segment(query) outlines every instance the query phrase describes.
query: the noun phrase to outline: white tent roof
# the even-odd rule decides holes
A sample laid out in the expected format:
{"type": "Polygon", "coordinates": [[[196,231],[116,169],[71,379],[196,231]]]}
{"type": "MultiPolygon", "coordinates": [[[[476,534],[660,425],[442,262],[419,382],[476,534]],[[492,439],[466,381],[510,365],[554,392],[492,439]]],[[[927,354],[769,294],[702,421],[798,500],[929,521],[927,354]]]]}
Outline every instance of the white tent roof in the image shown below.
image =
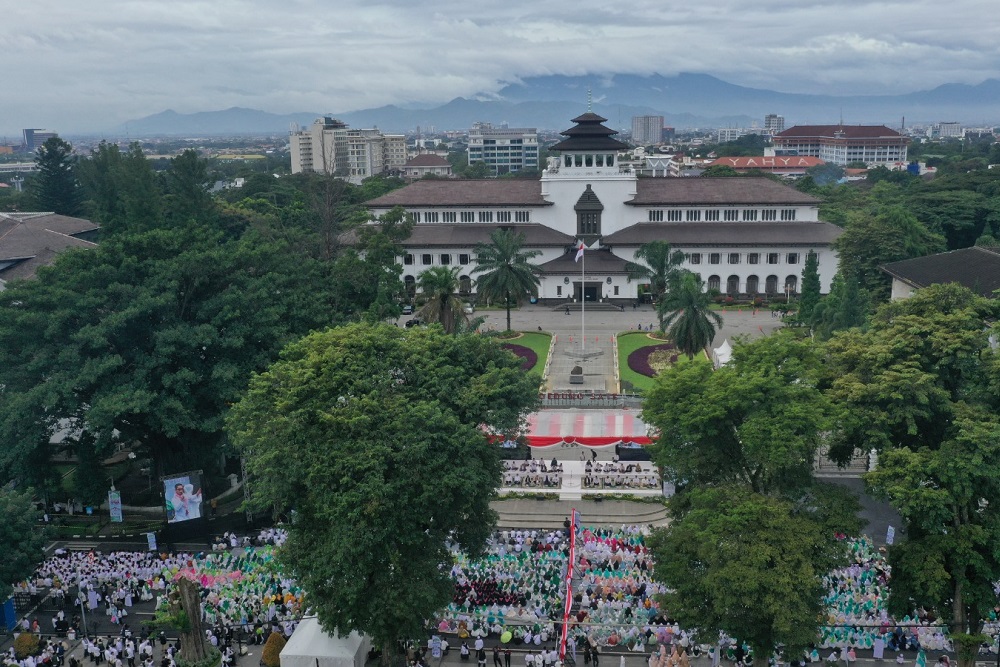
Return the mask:
{"type": "Polygon", "coordinates": [[[281,667],[364,667],[370,645],[370,639],[353,631],[345,637],[336,637],[324,631],[315,617],[305,617],[299,624],[280,654],[281,667]]]}
{"type": "Polygon", "coordinates": [[[715,363],[715,367],[718,368],[730,361],[732,354],[732,348],[727,339],[726,338],[720,347],[713,349],[713,355],[715,363]]]}

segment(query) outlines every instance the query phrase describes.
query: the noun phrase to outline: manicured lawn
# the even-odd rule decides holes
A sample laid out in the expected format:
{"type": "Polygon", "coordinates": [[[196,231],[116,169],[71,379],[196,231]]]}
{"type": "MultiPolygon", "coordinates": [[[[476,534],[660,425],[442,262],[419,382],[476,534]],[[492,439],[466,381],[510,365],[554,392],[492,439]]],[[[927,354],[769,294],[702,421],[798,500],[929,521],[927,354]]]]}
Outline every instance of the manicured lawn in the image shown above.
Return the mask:
{"type": "Polygon", "coordinates": [[[551,342],[551,334],[540,332],[524,332],[521,337],[507,341],[506,342],[522,345],[534,351],[538,358],[537,364],[528,371],[541,375],[545,367],[551,342]]]}
{"type": "MultiPolygon", "coordinates": [[[[628,365],[628,358],[631,353],[640,348],[657,346],[665,342],[649,338],[646,333],[638,332],[624,332],[617,336],[619,372],[622,383],[628,382],[636,389],[643,392],[652,388],[655,379],[633,371],[628,365]]],[[[709,363],[704,355],[696,355],[693,361],[697,363],[709,363]]],[[[677,363],[690,363],[685,355],[681,354],[677,363]]]]}

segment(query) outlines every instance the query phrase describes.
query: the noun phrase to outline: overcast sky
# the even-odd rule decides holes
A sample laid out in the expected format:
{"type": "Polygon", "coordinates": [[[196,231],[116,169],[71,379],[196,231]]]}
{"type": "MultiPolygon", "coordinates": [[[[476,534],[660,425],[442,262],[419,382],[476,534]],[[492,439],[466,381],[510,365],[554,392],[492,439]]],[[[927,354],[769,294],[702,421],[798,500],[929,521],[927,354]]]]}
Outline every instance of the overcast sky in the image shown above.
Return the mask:
{"type": "Polygon", "coordinates": [[[241,106],[276,112],[343,112],[391,103],[435,105],[459,96],[496,92],[507,81],[543,74],[662,73],[694,72],[712,74],[732,83],[791,92],[830,93],[904,93],[950,82],[973,83],[1000,76],[1000,9],[995,0],[629,0],[505,0],[501,2],[435,0],[0,0],[0,42],[4,47],[0,109],[0,132],[19,135],[22,127],[40,127],[68,133],[101,129],[167,109],[190,112],[241,106]]]}

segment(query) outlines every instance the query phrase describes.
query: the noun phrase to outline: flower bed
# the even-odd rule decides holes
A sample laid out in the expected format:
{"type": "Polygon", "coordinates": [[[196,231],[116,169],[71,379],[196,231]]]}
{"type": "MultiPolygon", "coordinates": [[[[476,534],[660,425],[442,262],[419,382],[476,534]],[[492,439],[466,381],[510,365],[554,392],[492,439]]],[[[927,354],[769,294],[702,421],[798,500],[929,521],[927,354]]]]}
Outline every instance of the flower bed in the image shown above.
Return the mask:
{"type": "Polygon", "coordinates": [[[538,362],[538,356],[535,351],[527,347],[521,345],[510,343],[505,343],[500,346],[510,351],[524,360],[521,366],[522,370],[527,371],[533,368],[538,362]]]}
{"type": "MultiPolygon", "coordinates": [[[[640,347],[629,354],[627,361],[628,367],[632,370],[648,377],[655,377],[657,372],[650,363],[650,356],[655,353],[660,352],[667,352],[676,350],[676,345],[672,343],[665,343],[659,345],[640,347]]],[[[676,362],[678,358],[678,354],[673,354],[670,359],[671,362],[676,362]]]]}

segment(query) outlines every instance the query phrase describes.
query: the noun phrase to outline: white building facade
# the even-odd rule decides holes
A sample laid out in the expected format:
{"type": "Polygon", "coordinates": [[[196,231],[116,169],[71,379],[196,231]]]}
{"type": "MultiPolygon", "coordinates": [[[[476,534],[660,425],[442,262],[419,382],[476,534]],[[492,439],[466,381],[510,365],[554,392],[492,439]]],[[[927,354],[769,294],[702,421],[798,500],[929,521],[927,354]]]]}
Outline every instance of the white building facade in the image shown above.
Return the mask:
{"type": "Polygon", "coordinates": [[[616,133],[603,125],[605,119],[589,112],[573,120],[575,124],[551,150],[558,151],[539,180],[423,180],[368,202],[372,214],[381,215],[398,205],[404,208],[416,223],[402,262],[404,280],[412,286],[421,272],[432,266],[460,266],[464,292],[474,293],[475,244],[488,241],[490,233],[500,226],[524,234],[524,247],[542,253],[534,261],[543,268],[538,298],[549,303],[582,299],[628,303],[640,296],[639,283],[629,279],[626,267],[642,244],[658,239],[685,253],[684,267],[699,275],[709,289],[736,296],[785,296],[798,292],[807,253],[818,255],[821,290],[828,293],[838,262],[832,245],[841,229],[818,219],[818,199],[766,178],[639,178],[630,166],[618,165],[618,153],[628,147],[612,137],[616,133]],[[584,262],[574,262],[579,242],[586,244],[584,262]]]}
{"type": "Polygon", "coordinates": [[[407,161],[406,143],[404,135],[386,135],[375,129],[350,129],[344,122],[328,117],[317,119],[309,128],[290,133],[291,173],[314,172],[336,175],[357,184],[370,176],[400,172],[407,161]]]}

